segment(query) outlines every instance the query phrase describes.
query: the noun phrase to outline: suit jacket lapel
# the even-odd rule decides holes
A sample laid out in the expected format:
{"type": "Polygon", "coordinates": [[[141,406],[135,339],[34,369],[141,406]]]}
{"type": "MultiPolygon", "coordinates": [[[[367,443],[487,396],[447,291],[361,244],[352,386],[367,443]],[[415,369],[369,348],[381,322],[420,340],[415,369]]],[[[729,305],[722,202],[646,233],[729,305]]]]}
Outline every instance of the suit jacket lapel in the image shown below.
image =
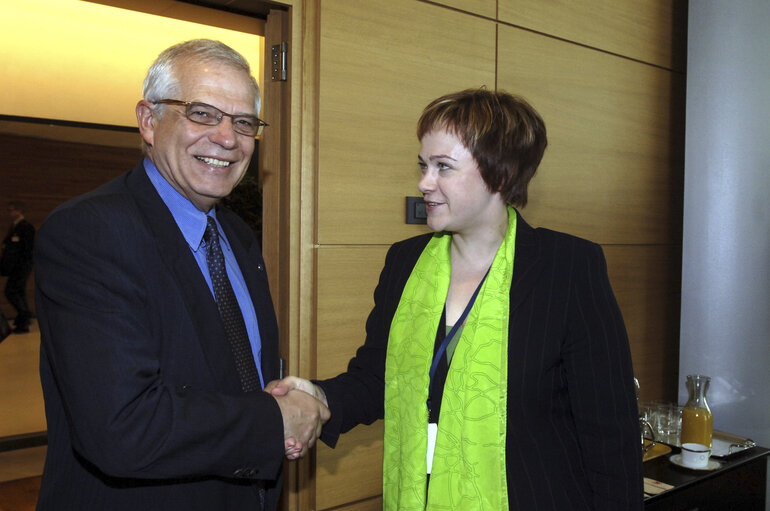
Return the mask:
{"type": "MultiPolygon", "coordinates": [[[[225,349],[228,345],[221,321],[210,319],[219,317],[218,309],[209,289],[192,254],[173,217],[147,176],[142,163],[127,175],[127,185],[144,215],[148,228],[157,242],[160,257],[169,273],[174,276],[189,313],[189,320],[194,324],[200,344],[218,388],[234,392],[241,392],[241,384],[235,366],[231,350],[225,349]]],[[[168,318],[171,322],[179,318],[168,318]]]]}
{"type": "Polygon", "coordinates": [[[521,305],[525,299],[533,289],[543,268],[541,253],[541,249],[536,232],[522,217],[518,212],[514,266],[511,285],[510,306],[511,312],[515,311],[517,307],[521,305]]]}

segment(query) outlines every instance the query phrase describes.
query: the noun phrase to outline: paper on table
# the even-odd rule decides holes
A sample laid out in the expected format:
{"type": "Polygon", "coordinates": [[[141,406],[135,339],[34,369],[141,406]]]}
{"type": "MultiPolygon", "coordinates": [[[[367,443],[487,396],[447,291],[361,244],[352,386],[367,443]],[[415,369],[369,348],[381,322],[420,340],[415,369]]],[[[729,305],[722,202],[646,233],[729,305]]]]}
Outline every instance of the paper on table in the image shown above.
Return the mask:
{"type": "Polygon", "coordinates": [[[659,494],[674,487],[675,486],[671,485],[645,477],[644,480],[644,490],[645,496],[651,496],[659,494]]]}

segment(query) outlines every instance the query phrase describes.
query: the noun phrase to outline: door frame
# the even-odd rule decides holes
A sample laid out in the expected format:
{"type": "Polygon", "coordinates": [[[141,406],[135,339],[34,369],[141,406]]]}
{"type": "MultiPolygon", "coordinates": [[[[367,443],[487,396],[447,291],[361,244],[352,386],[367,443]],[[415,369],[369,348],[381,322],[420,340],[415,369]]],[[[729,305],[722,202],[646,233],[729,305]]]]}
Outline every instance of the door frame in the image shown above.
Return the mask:
{"type": "MultiPolygon", "coordinates": [[[[265,63],[263,116],[270,125],[260,142],[260,179],[263,195],[263,230],[262,247],[278,321],[280,334],[279,347],[281,358],[286,361],[285,373],[311,379],[316,377],[316,207],[317,193],[320,12],[319,0],[284,0],[264,3],[278,7],[270,11],[265,27],[265,63]],[[287,81],[271,81],[271,47],[282,41],[288,42],[287,81]]],[[[284,491],[281,509],[288,511],[316,509],[315,473],[316,452],[313,448],[307,457],[297,462],[284,462],[284,491]]]]}

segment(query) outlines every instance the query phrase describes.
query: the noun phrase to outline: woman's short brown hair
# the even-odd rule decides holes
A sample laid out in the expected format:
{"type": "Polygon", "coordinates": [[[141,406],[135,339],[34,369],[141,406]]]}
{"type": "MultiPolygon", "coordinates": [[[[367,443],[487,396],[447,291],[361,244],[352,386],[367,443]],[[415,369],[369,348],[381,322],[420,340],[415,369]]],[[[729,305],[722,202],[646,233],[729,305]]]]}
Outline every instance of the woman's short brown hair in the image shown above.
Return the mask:
{"type": "Polygon", "coordinates": [[[521,208],[527,204],[527,187],[542,159],[547,143],[545,123],[535,109],[523,98],[501,91],[490,91],[482,88],[465,90],[443,96],[431,102],[424,110],[417,124],[417,135],[420,140],[429,132],[443,129],[458,136],[478,164],[481,176],[492,192],[500,192],[506,202],[521,208]]]}

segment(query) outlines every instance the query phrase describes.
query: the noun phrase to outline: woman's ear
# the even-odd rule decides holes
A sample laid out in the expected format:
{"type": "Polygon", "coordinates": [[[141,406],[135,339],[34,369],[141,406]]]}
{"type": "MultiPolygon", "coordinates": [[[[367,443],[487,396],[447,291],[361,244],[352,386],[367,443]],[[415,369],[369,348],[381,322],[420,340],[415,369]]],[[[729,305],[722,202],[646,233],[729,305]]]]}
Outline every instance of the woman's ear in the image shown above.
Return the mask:
{"type": "Polygon", "coordinates": [[[154,138],[154,131],[155,119],[153,115],[153,105],[145,100],[140,100],[136,106],[136,113],[139,131],[145,143],[149,146],[153,146],[154,138]]]}

